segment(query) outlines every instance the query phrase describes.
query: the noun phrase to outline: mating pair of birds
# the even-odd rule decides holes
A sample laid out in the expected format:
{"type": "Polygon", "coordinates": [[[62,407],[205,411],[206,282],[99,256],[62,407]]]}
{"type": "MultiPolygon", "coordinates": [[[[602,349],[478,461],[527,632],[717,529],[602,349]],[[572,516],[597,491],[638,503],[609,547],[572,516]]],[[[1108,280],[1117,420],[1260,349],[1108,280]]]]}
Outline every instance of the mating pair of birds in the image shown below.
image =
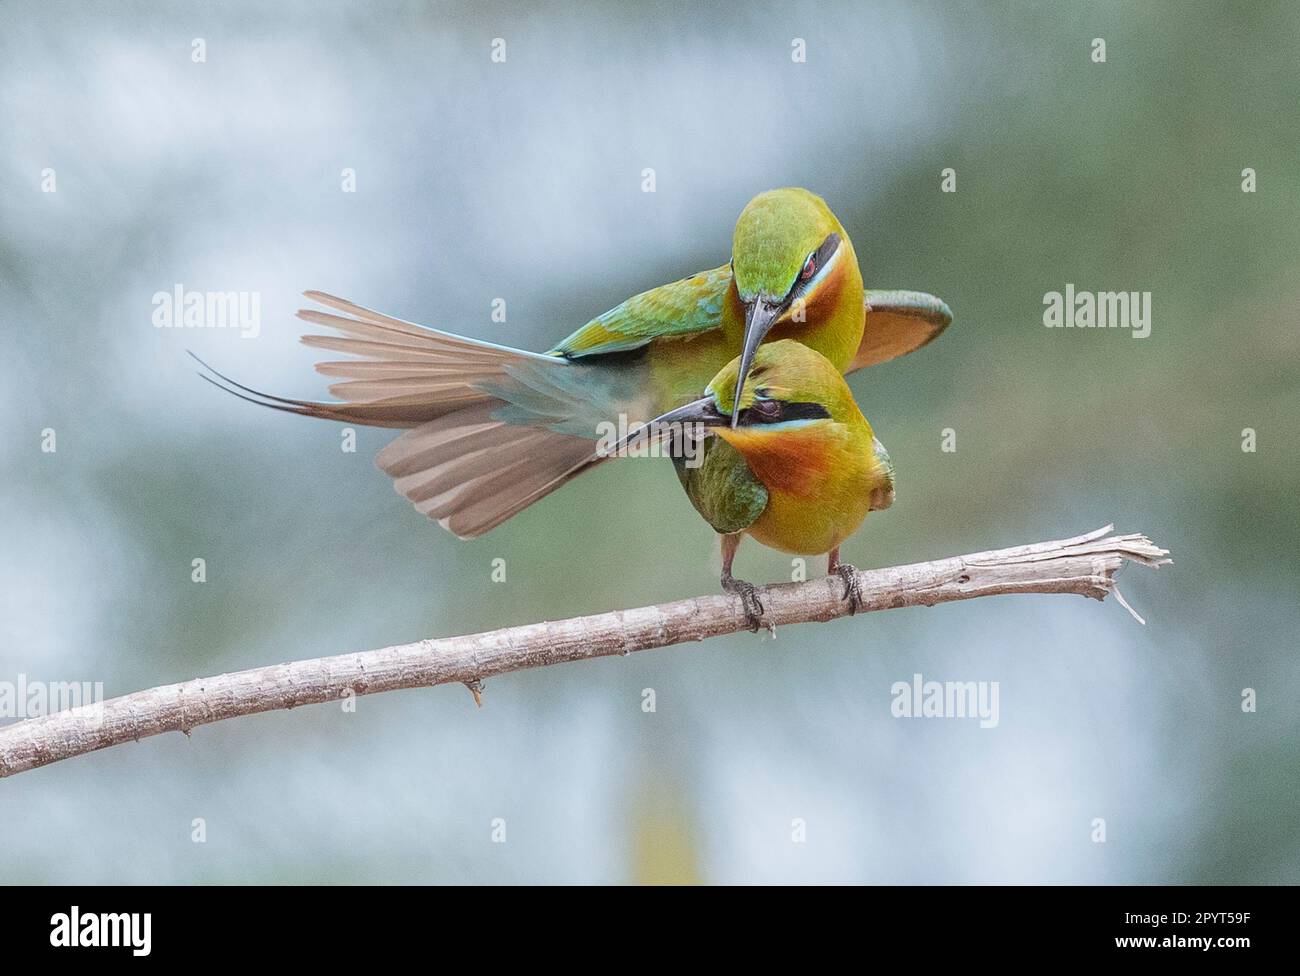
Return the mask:
{"type": "Polygon", "coordinates": [[[731,575],[734,557],[744,535],[789,554],[828,556],[828,573],[840,572],[854,610],[858,599],[852,567],[839,562],[839,548],[872,510],[888,507],[894,496],[892,464],[844,381],[842,374],[913,351],[945,329],[952,316],[943,301],[919,292],[865,290],[853,244],[823,199],[799,187],[762,192],[745,207],[736,224],[730,262],[637,295],[586,324],[545,354],[529,352],[404,322],[320,292],[305,295],[333,311],[301,310],[298,317],[344,336],[303,336],[304,344],[364,358],[316,364],[320,373],[346,379],[329,389],[341,402],[329,403],[270,397],[213,373],[227,391],[277,409],[354,424],[410,429],[379,452],[377,463],[416,508],[462,539],[479,536],[615,453],[597,445],[601,426],[622,415],[635,435],[687,426],[707,434],[692,464],[679,450],[671,453],[680,480],[694,506],[721,537],[723,588],[741,596],[747,620],[756,630],[763,608],[754,586],[731,575]]]}

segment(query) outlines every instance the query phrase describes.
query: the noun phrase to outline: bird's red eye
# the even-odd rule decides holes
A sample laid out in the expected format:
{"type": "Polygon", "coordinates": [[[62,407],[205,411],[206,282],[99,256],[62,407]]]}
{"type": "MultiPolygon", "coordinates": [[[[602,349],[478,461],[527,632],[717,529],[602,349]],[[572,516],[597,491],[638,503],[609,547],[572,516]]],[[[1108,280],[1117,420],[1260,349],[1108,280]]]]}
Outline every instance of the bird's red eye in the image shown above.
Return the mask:
{"type": "Polygon", "coordinates": [[[816,270],[816,266],[815,255],[809,255],[803,266],[800,277],[802,281],[807,281],[812,277],[816,270]]]}
{"type": "Polygon", "coordinates": [[[767,419],[775,418],[780,412],[780,403],[776,401],[771,400],[757,399],[752,406],[753,411],[761,417],[767,419]]]}

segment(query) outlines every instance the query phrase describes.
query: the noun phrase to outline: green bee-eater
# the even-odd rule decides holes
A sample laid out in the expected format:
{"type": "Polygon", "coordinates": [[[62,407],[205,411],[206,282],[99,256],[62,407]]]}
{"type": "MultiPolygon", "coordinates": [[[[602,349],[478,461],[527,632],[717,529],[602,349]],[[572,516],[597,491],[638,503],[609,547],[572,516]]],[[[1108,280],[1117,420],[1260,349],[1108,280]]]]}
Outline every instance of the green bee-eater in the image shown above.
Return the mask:
{"type": "Polygon", "coordinates": [[[741,381],[762,341],[792,338],[822,354],[841,373],[886,360],[924,345],[944,329],[952,317],[944,302],[919,292],[865,291],[856,255],[845,229],[822,200],[805,189],[790,188],[763,192],[748,204],[736,222],[731,262],[634,296],[578,330],[547,353],[533,353],[404,322],[322,293],[307,291],[307,297],[338,312],[299,311],[300,318],[340,331],[345,337],[304,335],[305,344],[367,358],[318,363],[320,373],[346,379],[329,389],[344,402],[322,403],[273,397],[230,383],[266,406],[349,423],[411,429],[381,451],[376,461],[417,509],[462,538],[478,537],[608,456],[594,448],[601,425],[623,417],[631,428],[697,398],[720,368],[740,356],[736,380],[741,381]]]}
{"type": "Polygon", "coordinates": [[[732,563],[741,539],[747,535],[766,546],[796,555],[828,555],[828,572],[843,575],[846,596],[856,611],[859,599],[853,567],[839,562],[839,546],[860,527],[868,512],[889,507],[894,497],[893,466],[838,370],[828,359],[809,347],[788,339],[763,344],[752,357],[748,379],[738,399],[735,395],[743,357],[732,360],[709,382],[703,397],[667,413],[628,435],[630,441],[645,432],[677,440],[701,431],[711,435],[701,456],[675,447],[671,454],[680,480],[696,510],[720,535],[723,556],[722,587],[742,596],[751,626],[756,629],[762,609],[754,586],[731,575],[732,563]]]}

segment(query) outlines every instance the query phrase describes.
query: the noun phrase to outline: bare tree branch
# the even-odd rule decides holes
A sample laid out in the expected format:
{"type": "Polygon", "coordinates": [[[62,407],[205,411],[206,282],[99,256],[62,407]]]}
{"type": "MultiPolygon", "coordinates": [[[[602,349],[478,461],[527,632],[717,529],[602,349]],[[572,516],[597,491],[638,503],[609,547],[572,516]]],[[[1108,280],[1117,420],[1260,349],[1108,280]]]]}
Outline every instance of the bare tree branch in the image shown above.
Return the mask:
{"type": "MultiPolygon", "coordinates": [[[[0,778],[85,753],[169,731],[188,732],[196,726],[245,715],[380,692],[453,683],[467,684],[478,702],[485,678],[525,669],[662,647],[746,630],[746,622],[739,596],[711,595],[634,609],[508,628],[467,636],[426,640],[374,650],[263,667],[144,690],[85,707],[20,721],[0,728],[0,778]]],[[[1168,554],[1140,534],[1111,536],[1112,525],[1078,537],[858,573],[864,611],[940,603],[989,595],[1023,593],[1072,593],[1100,600],[1115,589],[1114,576],[1127,560],[1158,567],[1168,554]]],[[[835,619],[850,612],[839,576],[768,587],[761,591],[765,621],[774,626],[835,619]]]]}

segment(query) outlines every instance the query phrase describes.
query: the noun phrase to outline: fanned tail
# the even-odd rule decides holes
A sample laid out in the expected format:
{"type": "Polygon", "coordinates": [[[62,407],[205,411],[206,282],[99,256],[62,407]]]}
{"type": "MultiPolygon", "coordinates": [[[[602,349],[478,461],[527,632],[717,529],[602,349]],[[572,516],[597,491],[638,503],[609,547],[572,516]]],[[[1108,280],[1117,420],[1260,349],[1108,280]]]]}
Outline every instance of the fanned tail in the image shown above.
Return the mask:
{"type": "Polygon", "coordinates": [[[534,427],[512,426],[492,418],[492,402],[463,409],[404,433],[382,450],[375,461],[394,481],[394,487],[424,514],[464,540],[487,532],[599,462],[593,440],[534,427]]]}
{"type": "Polygon", "coordinates": [[[597,456],[594,435],[582,436],[571,432],[595,430],[586,412],[601,410],[582,399],[591,392],[566,359],[467,338],[399,320],[321,292],[308,291],[306,297],[344,314],[308,309],[298,311],[298,318],[344,333],[340,336],[305,335],[303,344],[367,358],[317,363],[319,373],[345,379],[329,388],[341,402],[322,402],[274,396],[240,384],[195,357],[207,372],[201,378],[242,399],[280,411],[360,425],[409,429],[380,453],[376,462],[417,509],[463,539],[475,537],[498,525],[603,459],[597,456]]]}

